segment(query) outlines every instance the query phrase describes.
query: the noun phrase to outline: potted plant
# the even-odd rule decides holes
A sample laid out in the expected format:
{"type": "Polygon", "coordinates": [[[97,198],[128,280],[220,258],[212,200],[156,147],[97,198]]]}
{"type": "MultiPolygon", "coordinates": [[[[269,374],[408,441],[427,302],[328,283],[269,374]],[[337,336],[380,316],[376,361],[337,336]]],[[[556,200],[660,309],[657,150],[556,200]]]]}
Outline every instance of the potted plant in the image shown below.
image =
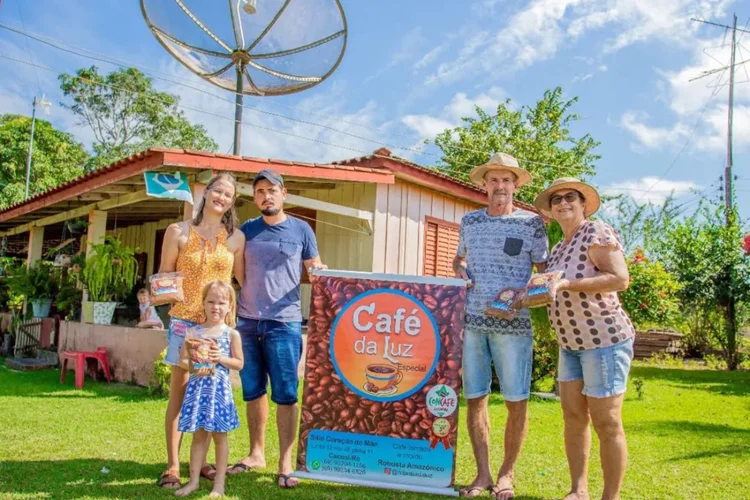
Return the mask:
{"type": "Polygon", "coordinates": [[[83,304],[84,321],[88,321],[97,324],[111,324],[118,298],[128,293],[136,283],[138,270],[138,265],[134,255],[134,250],[124,246],[117,237],[105,236],[103,243],[91,244],[92,250],[81,273],[83,283],[88,293],[89,302],[83,304]]]}
{"type": "Polygon", "coordinates": [[[59,292],[60,274],[59,269],[54,268],[51,262],[39,260],[29,267],[22,263],[13,266],[8,277],[8,287],[16,295],[24,296],[31,305],[33,312],[33,317],[40,318],[48,316],[53,297],[59,292]]]}

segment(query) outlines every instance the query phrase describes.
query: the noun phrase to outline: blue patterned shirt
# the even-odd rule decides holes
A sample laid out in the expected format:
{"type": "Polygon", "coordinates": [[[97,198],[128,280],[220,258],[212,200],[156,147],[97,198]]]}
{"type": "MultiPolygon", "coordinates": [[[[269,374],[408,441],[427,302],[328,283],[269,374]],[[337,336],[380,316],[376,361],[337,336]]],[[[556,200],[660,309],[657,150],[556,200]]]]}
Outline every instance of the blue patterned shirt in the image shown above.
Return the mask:
{"type": "Polygon", "coordinates": [[[545,263],[549,258],[547,234],[543,220],[539,215],[522,209],[516,209],[511,214],[499,216],[489,216],[486,208],[465,214],[461,221],[457,255],[466,259],[468,274],[474,285],[468,290],[466,313],[466,328],[475,332],[523,335],[532,335],[531,321],[528,309],[520,309],[512,320],[489,317],[483,313],[500,290],[506,287],[524,288],[532,274],[532,263],[545,263]]]}

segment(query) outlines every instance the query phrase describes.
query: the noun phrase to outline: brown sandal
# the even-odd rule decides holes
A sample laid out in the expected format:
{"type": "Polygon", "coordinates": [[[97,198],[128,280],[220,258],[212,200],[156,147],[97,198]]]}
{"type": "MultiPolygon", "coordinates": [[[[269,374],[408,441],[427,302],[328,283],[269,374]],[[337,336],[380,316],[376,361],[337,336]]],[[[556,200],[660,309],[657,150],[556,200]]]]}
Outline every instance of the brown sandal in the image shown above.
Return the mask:
{"type": "Polygon", "coordinates": [[[214,481],[216,474],[216,470],[214,466],[209,464],[208,464],[200,469],[200,476],[210,481],[214,481]]]}
{"type": "Polygon", "coordinates": [[[163,473],[157,482],[157,486],[168,489],[175,489],[181,486],[180,478],[168,470],[163,473]]]}

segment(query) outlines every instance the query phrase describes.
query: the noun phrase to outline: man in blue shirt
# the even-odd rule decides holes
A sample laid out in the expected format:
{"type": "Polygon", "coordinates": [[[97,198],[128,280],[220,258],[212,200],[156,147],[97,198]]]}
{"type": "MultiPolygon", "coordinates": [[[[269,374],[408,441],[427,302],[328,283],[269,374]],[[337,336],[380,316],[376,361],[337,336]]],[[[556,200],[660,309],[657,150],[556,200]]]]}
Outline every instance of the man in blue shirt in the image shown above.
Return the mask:
{"type": "Polygon", "coordinates": [[[326,269],[319,257],[315,235],[309,224],[284,213],[283,206],[287,193],[282,176],[273,170],[262,170],[253,179],[254,200],[262,216],[247,221],[240,228],[246,237],[245,258],[245,278],[239,299],[237,331],[241,334],[245,364],[240,373],[250,436],[250,454],[228,470],[229,474],[238,474],[253,468],[265,467],[265,435],[268,416],[267,381],[271,382],[272,401],[277,404],[277,421],[280,455],[277,479],[281,488],[294,488],[299,482],[290,476],[292,472],[292,449],[297,429],[298,411],[297,401],[298,385],[298,366],[302,353],[300,291],[302,265],[309,269],[326,269]]]}

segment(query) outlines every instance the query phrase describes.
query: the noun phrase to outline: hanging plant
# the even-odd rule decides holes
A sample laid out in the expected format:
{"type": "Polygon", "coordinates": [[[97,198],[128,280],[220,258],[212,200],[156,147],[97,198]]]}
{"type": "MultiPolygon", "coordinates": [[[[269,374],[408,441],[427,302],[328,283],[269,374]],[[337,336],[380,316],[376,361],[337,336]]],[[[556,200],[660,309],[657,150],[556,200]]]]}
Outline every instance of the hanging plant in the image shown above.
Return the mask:
{"type": "Polygon", "coordinates": [[[138,264],[134,256],[135,251],[123,245],[119,238],[105,235],[103,244],[91,244],[92,251],[85,263],[82,274],[82,280],[88,292],[90,300],[94,302],[108,302],[128,294],[135,284],[138,276],[138,264]]]}

